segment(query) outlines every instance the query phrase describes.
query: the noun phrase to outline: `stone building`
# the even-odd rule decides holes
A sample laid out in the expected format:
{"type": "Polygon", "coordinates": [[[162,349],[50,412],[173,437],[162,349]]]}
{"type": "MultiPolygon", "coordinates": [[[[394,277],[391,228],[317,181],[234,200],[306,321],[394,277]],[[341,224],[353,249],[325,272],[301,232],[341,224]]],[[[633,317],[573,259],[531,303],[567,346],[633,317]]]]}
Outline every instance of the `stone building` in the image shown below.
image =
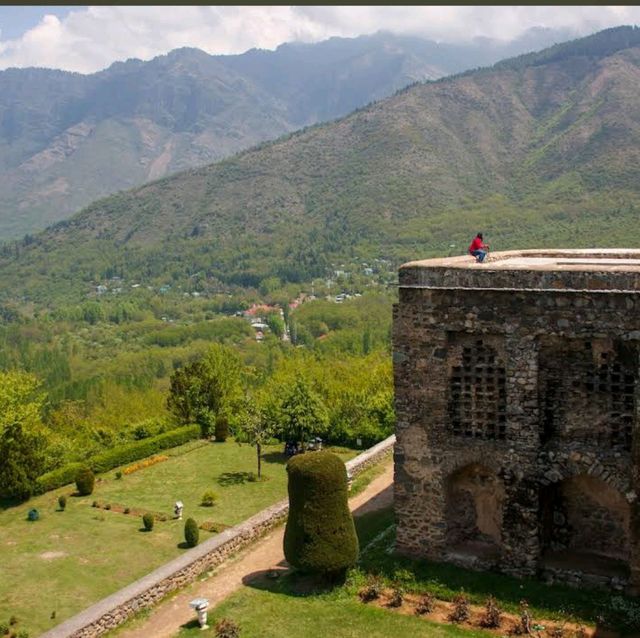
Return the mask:
{"type": "Polygon", "coordinates": [[[399,302],[394,309],[394,368],[397,420],[395,459],[395,498],[398,552],[483,569],[491,568],[515,575],[538,575],[547,579],[606,586],[638,593],[640,586],[640,413],[640,250],[561,250],[494,253],[490,262],[478,264],[469,256],[412,262],[402,266],[399,275],[399,302]]]}

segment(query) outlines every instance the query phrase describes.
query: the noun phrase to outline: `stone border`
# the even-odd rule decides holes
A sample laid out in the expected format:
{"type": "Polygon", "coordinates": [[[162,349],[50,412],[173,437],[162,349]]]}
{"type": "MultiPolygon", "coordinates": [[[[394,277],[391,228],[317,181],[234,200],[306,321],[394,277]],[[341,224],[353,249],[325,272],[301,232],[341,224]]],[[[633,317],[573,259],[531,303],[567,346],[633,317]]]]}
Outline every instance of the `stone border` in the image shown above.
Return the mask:
{"type": "MultiPolygon", "coordinates": [[[[98,602],[43,634],[40,638],[94,638],[114,629],[143,609],[153,606],[170,593],[194,581],[201,574],[221,564],[228,557],[285,520],[288,510],[288,500],[283,500],[265,509],[241,523],[214,536],[131,584],[98,602]]],[[[346,463],[348,475],[352,478],[379,461],[392,450],[395,443],[394,434],[346,463]]]]}

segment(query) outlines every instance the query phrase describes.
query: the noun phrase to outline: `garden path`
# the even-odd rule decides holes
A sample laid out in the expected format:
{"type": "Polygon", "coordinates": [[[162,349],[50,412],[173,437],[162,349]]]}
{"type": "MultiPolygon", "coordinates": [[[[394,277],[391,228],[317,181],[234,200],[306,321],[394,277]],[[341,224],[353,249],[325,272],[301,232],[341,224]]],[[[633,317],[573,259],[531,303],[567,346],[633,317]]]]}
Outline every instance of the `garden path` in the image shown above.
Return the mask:
{"type": "MultiPolygon", "coordinates": [[[[169,638],[176,635],[183,624],[195,619],[195,613],[189,606],[189,601],[199,597],[207,598],[210,603],[210,610],[246,583],[263,575],[267,571],[287,569],[282,548],[283,544],[284,526],[280,526],[253,545],[219,566],[210,578],[192,584],[176,596],[155,606],[145,620],[123,630],[116,632],[117,638],[169,638]]],[[[349,506],[356,516],[391,506],[393,499],[393,465],[390,461],[383,473],[377,477],[360,493],[350,499],[349,506]]]]}

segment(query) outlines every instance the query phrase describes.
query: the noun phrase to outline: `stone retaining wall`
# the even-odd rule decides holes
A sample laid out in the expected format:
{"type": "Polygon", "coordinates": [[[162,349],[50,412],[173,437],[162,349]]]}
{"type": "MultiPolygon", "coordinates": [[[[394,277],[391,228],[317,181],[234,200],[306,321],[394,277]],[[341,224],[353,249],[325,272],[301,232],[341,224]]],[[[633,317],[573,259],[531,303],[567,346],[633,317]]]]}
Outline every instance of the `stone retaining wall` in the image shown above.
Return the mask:
{"type": "MultiPolygon", "coordinates": [[[[102,600],[42,635],[41,638],[93,638],[112,630],[143,609],[153,606],[169,593],[191,583],[201,574],[220,564],[227,558],[285,520],[288,512],[288,500],[284,500],[264,510],[243,522],[205,541],[135,582],[102,600]]],[[[392,452],[396,437],[393,435],[346,463],[349,476],[354,477],[392,452]]]]}

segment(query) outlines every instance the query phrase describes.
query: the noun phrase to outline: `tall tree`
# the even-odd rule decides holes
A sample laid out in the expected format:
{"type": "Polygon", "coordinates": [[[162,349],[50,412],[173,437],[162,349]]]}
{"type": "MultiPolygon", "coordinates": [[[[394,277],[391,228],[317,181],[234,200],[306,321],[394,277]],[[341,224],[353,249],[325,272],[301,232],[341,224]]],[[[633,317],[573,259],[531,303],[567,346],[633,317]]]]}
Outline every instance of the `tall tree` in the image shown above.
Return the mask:
{"type": "Polygon", "coordinates": [[[316,394],[305,380],[301,378],[297,378],[294,384],[286,394],[280,408],[280,430],[285,439],[304,443],[313,435],[324,434],[328,428],[329,420],[326,408],[321,398],[316,394]]]}
{"type": "Polygon", "coordinates": [[[4,497],[26,499],[32,494],[36,479],[44,470],[46,442],[46,432],[41,419],[44,396],[40,393],[37,379],[32,375],[21,372],[0,372],[0,459],[0,494],[4,497]]]}
{"type": "Polygon", "coordinates": [[[239,427],[248,443],[256,448],[257,462],[257,474],[259,479],[261,476],[261,461],[262,450],[263,446],[267,444],[273,434],[273,427],[265,415],[254,402],[248,401],[243,412],[240,420],[239,427]]]}
{"type": "Polygon", "coordinates": [[[168,408],[184,423],[195,422],[201,425],[203,436],[208,436],[218,415],[224,414],[231,417],[241,404],[243,393],[243,384],[244,368],[238,356],[230,347],[214,344],[201,360],[191,363],[176,371],[171,377],[169,396],[167,402],[168,408]]]}

